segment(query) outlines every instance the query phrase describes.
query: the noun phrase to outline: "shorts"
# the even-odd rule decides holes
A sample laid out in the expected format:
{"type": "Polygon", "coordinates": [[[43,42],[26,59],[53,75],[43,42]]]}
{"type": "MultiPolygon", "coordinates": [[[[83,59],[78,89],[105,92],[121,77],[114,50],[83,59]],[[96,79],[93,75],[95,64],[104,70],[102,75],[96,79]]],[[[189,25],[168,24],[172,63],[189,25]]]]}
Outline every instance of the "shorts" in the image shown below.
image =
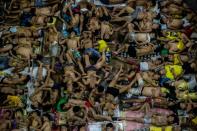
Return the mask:
{"type": "Polygon", "coordinates": [[[72,49],[71,50],[72,54],[75,59],[81,59],[81,56],[79,51],[72,49]]]}
{"type": "Polygon", "coordinates": [[[136,33],[132,32],[130,34],[130,38],[133,42],[135,39],[135,34],[136,33]]]}
{"type": "Polygon", "coordinates": [[[69,22],[71,20],[71,16],[70,16],[65,13],[62,14],[64,15],[62,15],[64,20],[66,21],[64,22],[69,22]]]}
{"type": "Polygon", "coordinates": [[[144,124],[151,124],[151,118],[146,116],[144,118],[144,124]]]}
{"type": "Polygon", "coordinates": [[[136,47],[134,47],[130,45],[128,49],[128,53],[130,57],[136,57],[137,56],[137,52],[135,48],[136,47]]]}
{"type": "Polygon", "coordinates": [[[103,4],[107,4],[108,5],[109,4],[109,0],[100,0],[103,4]]]}
{"type": "Polygon", "coordinates": [[[188,83],[188,87],[190,91],[194,90],[197,85],[197,81],[196,80],[195,75],[192,75],[189,82],[188,83]]]}
{"type": "Polygon", "coordinates": [[[35,7],[43,7],[47,5],[47,2],[43,0],[35,0],[35,7]]]}
{"type": "Polygon", "coordinates": [[[0,57],[0,70],[6,69],[9,68],[8,62],[9,64],[9,58],[5,57],[0,57]]]}
{"type": "Polygon", "coordinates": [[[89,54],[89,52],[92,57],[100,58],[100,53],[93,48],[89,48],[85,49],[85,54],[89,54]]]}
{"type": "Polygon", "coordinates": [[[29,13],[24,13],[22,16],[20,25],[23,26],[31,26],[31,20],[34,15],[29,13]]]}
{"type": "Polygon", "coordinates": [[[60,53],[60,48],[57,42],[58,41],[54,41],[50,46],[50,55],[54,57],[57,57],[60,53]]]}
{"type": "Polygon", "coordinates": [[[144,82],[143,79],[139,79],[138,81],[138,85],[139,87],[143,87],[144,86],[144,82]]]}
{"type": "Polygon", "coordinates": [[[17,27],[15,26],[11,27],[10,27],[9,31],[12,33],[16,33],[17,31],[17,27]]]}
{"type": "Polygon", "coordinates": [[[167,25],[165,24],[160,24],[161,28],[161,30],[166,30],[167,29],[167,25]]]}
{"type": "Polygon", "coordinates": [[[140,62],[140,71],[148,71],[149,70],[149,66],[147,62],[140,62]]]}
{"type": "Polygon", "coordinates": [[[61,34],[62,32],[63,37],[65,38],[69,36],[69,32],[67,30],[66,24],[63,24],[61,34]]]}
{"type": "Polygon", "coordinates": [[[78,37],[80,34],[80,28],[77,26],[73,28],[73,30],[76,34],[78,37]]]}
{"type": "Polygon", "coordinates": [[[132,19],[137,19],[138,18],[138,14],[143,11],[143,7],[141,6],[137,6],[134,12],[133,12],[131,16],[132,16],[132,19]]]}
{"type": "Polygon", "coordinates": [[[129,95],[130,94],[138,96],[141,95],[142,89],[142,87],[137,87],[139,88],[133,88],[129,91],[129,95]]]}

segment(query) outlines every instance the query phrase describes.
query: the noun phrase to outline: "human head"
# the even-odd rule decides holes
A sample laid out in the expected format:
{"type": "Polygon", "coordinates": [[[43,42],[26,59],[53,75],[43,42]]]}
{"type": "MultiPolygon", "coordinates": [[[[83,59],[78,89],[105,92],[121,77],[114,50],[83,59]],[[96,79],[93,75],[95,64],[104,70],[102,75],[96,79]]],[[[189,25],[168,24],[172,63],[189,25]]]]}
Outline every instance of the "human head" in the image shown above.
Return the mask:
{"type": "Polygon", "coordinates": [[[73,107],[73,112],[76,113],[80,112],[81,108],[82,107],[76,106],[73,107]]]}
{"type": "Polygon", "coordinates": [[[43,117],[43,121],[45,122],[50,120],[50,116],[48,114],[44,114],[43,117]]]}
{"type": "Polygon", "coordinates": [[[11,114],[12,114],[10,110],[6,110],[4,113],[4,117],[7,118],[9,118],[11,114]]]}
{"type": "Polygon", "coordinates": [[[160,75],[165,75],[166,74],[165,69],[161,69],[159,72],[160,75]]]}
{"type": "Polygon", "coordinates": [[[75,37],[75,32],[73,30],[70,34],[70,37],[73,38],[75,37]]]}
{"type": "Polygon", "coordinates": [[[194,62],[191,63],[191,68],[195,70],[193,71],[197,71],[197,64],[194,62]]]}
{"type": "Polygon", "coordinates": [[[170,122],[170,124],[174,122],[174,119],[175,121],[174,115],[169,115],[171,116],[168,116],[167,120],[169,124],[170,122]]]}
{"type": "Polygon", "coordinates": [[[169,49],[170,49],[170,47],[167,43],[166,45],[165,43],[164,48],[169,49]]]}
{"type": "Polygon", "coordinates": [[[189,57],[186,55],[185,55],[181,56],[182,63],[183,62],[188,62],[189,61],[189,57]]]}
{"type": "Polygon", "coordinates": [[[74,106],[73,109],[73,113],[77,116],[82,117],[83,115],[81,111],[82,110],[80,106],[74,106]]]}
{"type": "Polygon", "coordinates": [[[180,103],[180,108],[182,109],[186,109],[187,106],[186,103],[180,103]]]}
{"type": "Polygon", "coordinates": [[[154,74],[153,77],[154,80],[159,80],[160,76],[159,74],[154,74]]]}
{"type": "Polygon", "coordinates": [[[114,129],[114,125],[111,123],[107,123],[106,126],[107,131],[113,131],[114,129]]]}
{"type": "Polygon", "coordinates": [[[97,89],[98,92],[101,93],[104,91],[104,86],[100,85],[99,85],[97,89]]]}

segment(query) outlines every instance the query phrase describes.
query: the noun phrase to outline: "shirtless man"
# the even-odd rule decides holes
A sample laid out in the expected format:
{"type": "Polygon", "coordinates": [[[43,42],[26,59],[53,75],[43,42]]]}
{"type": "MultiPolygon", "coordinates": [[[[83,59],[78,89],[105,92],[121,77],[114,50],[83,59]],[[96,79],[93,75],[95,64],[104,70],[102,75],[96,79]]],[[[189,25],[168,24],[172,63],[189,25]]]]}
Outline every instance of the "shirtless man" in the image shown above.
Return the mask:
{"type": "Polygon", "coordinates": [[[91,89],[92,88],[95,88],[97,84],[98,85],[100,83],[101,79],[97,74],[96,76],[96,73],[99,69],[103,67],[106,61],[105,53],[103,51],[102,56],[97,62],[95,65],[91,65],[89,58],[89,56],[87,55],[85,55],[85,61],[87,73],[87,76],[83,77],[82,81],[83,81],[85,85],[89,85],[91,89]]]}
{"type": "Polygon", "coordinates": [[[141,118],[140,116],[140,118],[128,117],[123,118],[121,117],[118,119],[121,120],[134,121],[146,124],[153,124],[159,126],[166,126],[173,123],[175,120],[175,115],[166,116],[164,115],[154,115],[150,116],[146,116],[141,118]]]}
{"type": "Polygon", "coordinates": [[[84,32],[83,35],[83,39],[81,41],[81,45],[85,50],[85,54],[87,54],[93,58],[98,58],[96,59],[100,58],[100,53],[94,49],[93,43],[91,37],[90,32],[84,32]]]}
{"type": "Polygon", "coordinates": [[[127,44],[126,44],[120,48],[117,52],[116,50],[115,54],[119,54],[120,52],[124,51],[129,54],[130,57],[135,57],[133,58],[137,57],[150,54],[153,53],[156,48],[155,47],[153,44],[150,43],[146,46],[141,46],[136,48],[131,45],[127,44]]]}
{"type": "Polygon", "coordinates": [[[33,37],[37,38],[37,37],[41,36],[41,28],[25,27],[13,26],[9,28],[8,31],[4,31],[2,35],[3,39],[13,36],[24,37],[33,37]]]}
{"type": "Polygon", "coordinates": [[[10,51],[13,47],[13,45],[11,44],[7,44],[1,48],[0,49],[0,54],[6,53],[6,52],[10,51]]]}
{"type": "Polygon", "coordinates": [[[29,117],[28,120],[29,120],[29,124],[30,130],[37,130],[42,126],[42,122],[40,117],[37,112],[32,112],[29,117]]]}
{"type": "Polygon", "coordinates": [[[100,0],[101,2],[108,5],[109,4],[120,4],[126,2],[123,0],[100,0]]]}
{"type": "MultiPolygon", "coordinates": [[[[67,55],[69,55],[73,60],[74,61],[76,60],[79,67],[82,73],[85,74],[83,67],[81,63],[81,56],[79,51],[77,50],[81,48],[81,46],[79,42],[79,41],[78,37],[77,39],[74,32],[71,32],[70,37],[70,39],[67,39],[61,42],[61,44],[65,44],[66,43],[68,49],[67,51],[67,55]]],[[[69,59],[68,57],[67,59],[69,59]]]]}
{"type": "Polygon", "coordinates": [[[5,77],[2,81],[2,83],[9,84],[20,84],[24,83],[24,81],[28,79],[28,76],[24,75],[20,75],[16,73],[14,74],[12,75],[14,76],[5,77]]]}
{"type": "Polygon", "coordinates": [[[68,93],[71,94],[72,94],[73,88],[73,83],[78,81],[81,77],[81,74],[75,70],[73,66],[71,65],[69,65],[65,67],[64,70],[64,82],[66,82],[67,88],[68,93]]]}
{"type": "Polygon", "coordinates": [[[182,25],[183,27],[184,21],[181,19],[179,19],[168,16],[170,17],[168,17],[164,15],[161,16],[163,21],[164,21],[165,24],[161,25],[163,26],[162,29],[165,30],[168,28],[173,30],[180,29],[181,29],[182,25]]]}
{"type": "Polygon", "coordinates": [[[155,86],[155,87],[159,86],[157,82],[160,77],[159,75],[155,73],[150,71],[146,71],[146,72],[137,73],[136,76],[138,81],[138,85],[141,86],[148,85],[155,86]]]}
{"type": "Polygon", "coordinates": [[[35,15],[39,15],[37,16],[41,15],[50,16],[54,16],[54,14],[55,14],[57,10],[58,4],[55,4],[55,5],[47,7],[35,8],[35,15]]]}
{"type": "Polygon", "coordinates": [[[0,120],[0,130],[2,131],[6,131],[11,129],[11,122],[10,118],[11,112],[7,110],[7,111],[4,112],[3,115],[0,120]]]}
{"type": "Polygon", "coordinates": [[[32,25],[36,26],[40,26],[40,27],[44,26],[48,26],[52,23],[53,25],[55,21],[56,22],[55,18],[56,20],[56,18],[51,16],[39,15],[37,16],[33,16],[30,22],[32,25]]]}
{"type": "Polygon", "coordinates": [[[3,86],[5,87],[1,87],[0,90],[1,93],[14,95],[21,94],[23,94],[23,90],[21,89],[15,89],[11,87],[9,87],[3,86]]]}
{"type": "Polygon", "coordinates": [[[110,39],[110,37],[113,33],[113,29],[109,23],[110,22],[105,21],[101,23],[101,39],[109,41],[110,39]]]}
{"type": "Polygon", "coordinates": [[[89,24],[88,29],[94,34],[95,33],[96,35],[96,32],[100,30],[101,27],[99,21],[96,17],[92,17],[89,22],[89,24]]]}
{"type": "Polygon", "coordinates": [[[69,7],[69,11],[71,16],[71,21],[69,23],[69,28],[70,28],[74,29],[72,30],[75,31],[75,32],[78,37],[81,33],[82,29],[79,29],[83,27],[79,25],[83,24],[82,23],[82,20],[80,20],[80,12],[77,12],[73,14],[72,10],[71,12],[71,7],[69,7]]]}
{"type": "Polygon", "coordinates": [[[42,131],[51,131],[51,125],[49,120],[49,116],[47,115],[43,115],[43,124],[41,128],[39,129],[42,131]]]}
{"type": "Polygon", "coordinates": [[[150,43],[151,42],[151,38],[152,39],[156,36],[152,33],[139,33],[141,32],[137,33],[133,32],[129,32],[126,36],[124,41],[128,40],[141,43],[144,44],[142,43],[146,44],[144,43],[150,43]]]}
{"type": "Polygon", "coordinates": [[[163,90],[162,89],[157,87],[145,87],[141,86],[140,88],[140,86],[136,88],[131,88],[128,94],[136,96],[142,95],[143,96],[152,97],[157,98],[155,97],[159,97],[162,96],[160,97],[166,96],[166,93],[161,91],[163,90]]]}
{"type": "Polygon", "coordinates": [[[139,22],[139,26],[137,27],[139,27],[139,31],[142,32],[152,32],[152,30],[160,28],[159,27],[159,25],[154,23],[153,22],[151,18],[151,20],[143,19],[143,20],[139,22]]]}

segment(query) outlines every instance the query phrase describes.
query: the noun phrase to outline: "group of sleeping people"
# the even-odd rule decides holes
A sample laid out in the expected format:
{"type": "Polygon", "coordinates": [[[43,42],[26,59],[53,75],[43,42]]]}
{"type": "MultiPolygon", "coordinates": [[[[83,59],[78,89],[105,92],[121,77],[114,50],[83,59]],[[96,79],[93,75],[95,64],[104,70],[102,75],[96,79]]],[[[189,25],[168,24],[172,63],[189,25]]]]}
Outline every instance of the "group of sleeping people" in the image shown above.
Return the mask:
{"type": "Polygon", "coordinates": [[[115,131],[113,130],[132,131],[180,131],[184,130],[193,131],[197,130],[197,92],[196,94],[197,86],[197,50],[195,39],[197,16],[182,0],[100,0],[102,7],[86,0],[54,0],[36,0],[32,3],[27,0],[12,0],[11,2],[7,2],[4,10],[6,15],[1,17],[6,21],[1,25],[0,39],[0,131],[88,131],[94,131],[94,128],[90,128],[92,123],[98,122],[103,123],[99,131],[115,131]],[[115,124],[115,120],[123,124],[122,128],[115,124]],[[120,4],[125,4],[125,6],[117,6],[120,4]],[[8,21],[11,17],[13,21],[8,21]]]}

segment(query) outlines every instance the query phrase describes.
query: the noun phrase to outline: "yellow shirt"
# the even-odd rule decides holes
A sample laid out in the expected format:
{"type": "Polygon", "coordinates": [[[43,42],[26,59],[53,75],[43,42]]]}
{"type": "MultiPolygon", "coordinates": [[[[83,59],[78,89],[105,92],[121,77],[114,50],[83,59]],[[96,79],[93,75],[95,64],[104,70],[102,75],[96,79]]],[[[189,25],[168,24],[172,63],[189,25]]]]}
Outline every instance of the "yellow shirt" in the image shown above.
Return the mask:
{"type": "Polygon", "coordinates": [[[55,24],[57,20],[54,16],[53,18],[53,22],[51,23],[47,23],[47,26],[51,26],[55,25],[55,24]]]}
{"type": "Polygon", "coordinates": [[[167,32],[166,38],[170,40],[178,40],[177,48],[180,50],[178,51],[180,51],[184,50],[185,46],[182,39],[181,34],[181,32],[167,32]]]}
{"type": "Polygon", "coordinates": [[[176,79],[175,78],[174,75],[175,73],[176,77],[177,76],[182,74],[183,70],[182,66],[176,65],[166,65],[165,68],[166,73],[166,77],[172,80],[176,79]],[[174,74],[171,72],[171,68],[172,69],[174,70],[174,74]]]}
{"type": "Polygon", "coordinates": [[[103,52],[103,51],[105,48],[107,53],[108,52],[110,51],[108,47],[107,42],[103,40],[99,40],[98,43],[98,48],[99,52],[103,52]]]}
{"type": "Polygon", "coordinates": [[[181,64],[180,57],[180,55],[178,54],[174,54],[174,59],[173,57],[174,61],[175,66],[176,65],[181,64]]]}
{"type": "Polygon", "coordinates": [[[192,122],[197,125],[197,115],[193,120],[192,118],[192,122]]]}
{"type": "MultiPolygon", "coordinates": [[[[163,127],[151,126],[150,127],[150,131],[163,131],[162,128],[163,127]]],[[[172,126],[166,126],[164,131],[172,131],[172,126]]]]}
{"type": "Polygon", "coordinates": [[[16,105],[18,105],[22,102],[19,96],[14,96],[9,95],[7,96],[7,100],[8,100],[10,105],[18,106],[16,105]]]}
{"type": "Polygon", "coordinates": [[[185,46],[182,40],[178,40],[177,49],[178,47],[179,51],[183,51],[185,47],[185,46]]]}
{"type": "Polygon", "coordinates": [[[179,85],[176,87],[180,90],[187,90],[188,88],[188,83],[184,80],[182,81],[181,81],[179,85]]]}

